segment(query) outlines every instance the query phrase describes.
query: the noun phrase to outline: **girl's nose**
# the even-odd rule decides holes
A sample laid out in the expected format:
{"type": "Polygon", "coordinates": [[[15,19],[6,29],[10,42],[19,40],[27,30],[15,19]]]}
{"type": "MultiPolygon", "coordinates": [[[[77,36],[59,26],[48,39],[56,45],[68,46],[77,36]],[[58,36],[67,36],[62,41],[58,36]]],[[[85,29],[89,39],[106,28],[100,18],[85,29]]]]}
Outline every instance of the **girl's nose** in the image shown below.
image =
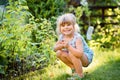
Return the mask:
{"type": "Polygon", "coordinates": [[[63,27],[68,28],[68,26],[66,25],[63,27]]]}

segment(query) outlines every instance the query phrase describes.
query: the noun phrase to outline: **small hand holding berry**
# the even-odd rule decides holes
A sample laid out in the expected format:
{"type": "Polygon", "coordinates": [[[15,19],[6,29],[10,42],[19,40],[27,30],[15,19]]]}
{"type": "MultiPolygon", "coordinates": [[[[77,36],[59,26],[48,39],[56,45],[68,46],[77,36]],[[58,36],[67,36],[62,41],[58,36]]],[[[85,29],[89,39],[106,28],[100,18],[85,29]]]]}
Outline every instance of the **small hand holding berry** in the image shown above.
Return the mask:
{"type": "Polygon", "coordinates": [[[70,44],[66,41],[65,41],[62,43],[64,48],[68,49],[69,45],[70,44]]]}
{"type": "Polygon", "coordinates": [[[58,41],[56,44],[57,50],[60,50],[64,48],[63,43],[62,41],[58,41]]]}

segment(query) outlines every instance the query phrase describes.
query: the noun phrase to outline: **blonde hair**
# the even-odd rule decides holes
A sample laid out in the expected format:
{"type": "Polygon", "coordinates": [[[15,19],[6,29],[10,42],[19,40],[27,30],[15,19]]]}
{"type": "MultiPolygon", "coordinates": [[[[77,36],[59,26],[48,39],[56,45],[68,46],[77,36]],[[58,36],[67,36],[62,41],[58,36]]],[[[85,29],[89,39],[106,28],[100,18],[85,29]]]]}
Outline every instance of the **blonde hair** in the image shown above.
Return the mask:
{"type": "Polygon", "coordinates": [[[78,24],[76,22],[76,17],[71,13],[68,13],[64,14],[60,16],[57,18],[57,23],[56,21],[57,25],[56,31],[59,36],[61,34],[60,29],[61,24],[63,23],[67,23],[67,22],[71,23],[74,27],[75,28],[75,32],[80,32],[78,24]]]}

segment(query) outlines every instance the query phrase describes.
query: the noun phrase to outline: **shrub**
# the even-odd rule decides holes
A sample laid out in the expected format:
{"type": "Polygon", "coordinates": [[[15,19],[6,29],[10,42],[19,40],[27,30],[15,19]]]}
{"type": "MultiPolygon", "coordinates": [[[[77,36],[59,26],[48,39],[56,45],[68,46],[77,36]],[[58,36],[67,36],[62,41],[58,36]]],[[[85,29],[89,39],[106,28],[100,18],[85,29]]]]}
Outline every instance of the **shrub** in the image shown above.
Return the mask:
{"type": "Polygon", "coordinates": [[[59,14],[61,13],[59,12],[63,12],[65,9],[65,4],[66,4],[64,0],[26,0],[27,2],[28,8],[29,6],[29,10],[35,17],[36,18],[47,18],[47,19],[52,17],[50,16],[55,16],[59,14]]]}
{"type": "Polygon", "coordinates": [[[27,6],[21,4],[21,1],[16,1],[12,2],[12,0],[10,0],[9,5],[8,7],[7,5],[7,10],[1,26],[0,27],[0,77],[1,79],[5,79],[15,77],[26,73],[30,71],[33,71],[37,69],[41,69],[48,65],[53,63],[55,59],[54,53],[52,49],[54,41],[55,35],[50,21],[45,19],[40,18],[35,20],[33,16],[27,11],[27,6]]]}
{"type": "Polygon", "coordinates": [[[102,27],[98,26],[93,35],[93,40],[90,41],[90,45],[94,47],[101,48],[105,48],[112,49],[116,48],[120,46],[120,37],[119,39],[120,34],[120,30],[119,26],[114,26],[114,28],[111,24],[111,26],[102,27]]]}

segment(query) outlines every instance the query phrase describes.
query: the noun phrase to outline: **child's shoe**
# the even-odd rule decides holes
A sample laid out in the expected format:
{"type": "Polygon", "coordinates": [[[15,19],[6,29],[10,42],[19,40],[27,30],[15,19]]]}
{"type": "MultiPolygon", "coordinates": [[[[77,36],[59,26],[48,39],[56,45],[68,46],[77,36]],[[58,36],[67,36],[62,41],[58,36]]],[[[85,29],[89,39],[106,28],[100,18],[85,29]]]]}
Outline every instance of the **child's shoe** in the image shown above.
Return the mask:
{"type": "Polygon", "coordinates": [[[82,79],[76,72],[73,76],[74,80],[82,80],[82,79]]]}

